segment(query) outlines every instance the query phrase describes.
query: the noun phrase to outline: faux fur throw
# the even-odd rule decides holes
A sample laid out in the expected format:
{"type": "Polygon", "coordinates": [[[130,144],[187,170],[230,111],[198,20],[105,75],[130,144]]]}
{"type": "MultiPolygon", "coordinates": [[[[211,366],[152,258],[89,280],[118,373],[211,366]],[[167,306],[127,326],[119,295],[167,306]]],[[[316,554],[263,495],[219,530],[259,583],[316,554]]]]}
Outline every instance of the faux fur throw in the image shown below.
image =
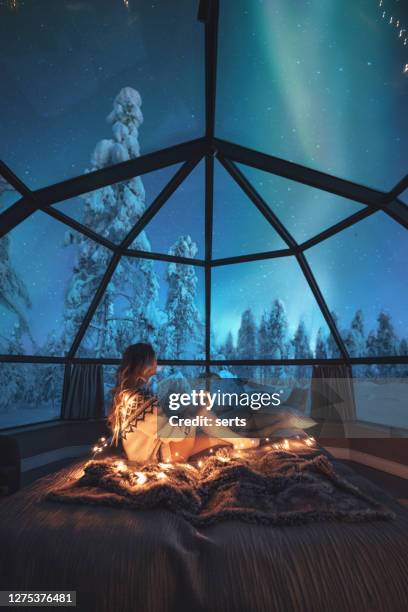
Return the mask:
{"type": "Polygon", "coordinates": [[[236,458],[231,451],[222,450],[201,459],[200,464],[152,464],[141,466],[127,464],[111,458],[91,461],[85,465],[83,475],[63,487],[49,492],[46,499],[61,502],[116,506],[136,510],[167,509],[181,516],[195,526],[205,526],[222,521],[236,519],[250,523],[268,525],[289,525],[328,520],[353,521],[385,520],[395,518],[392,512],[337,474],[329,458],[319,451],[301,455],[283,451],[269,451],[261,450],[243,452],[236,458]]]}

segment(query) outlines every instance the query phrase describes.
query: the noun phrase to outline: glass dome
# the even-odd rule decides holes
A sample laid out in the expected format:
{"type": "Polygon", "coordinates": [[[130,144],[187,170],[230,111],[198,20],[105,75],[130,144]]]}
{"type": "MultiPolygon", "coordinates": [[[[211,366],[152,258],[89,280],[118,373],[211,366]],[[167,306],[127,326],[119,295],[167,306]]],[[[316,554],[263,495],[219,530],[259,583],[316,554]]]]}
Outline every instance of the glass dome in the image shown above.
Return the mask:
{"type": "MultiPolygon", "coordinates": [[[[75,363],[101,363],[109,382],[127,344],[141,340],[153,343],[161,365],[184,371],[226,371],[238,376],[244,367],[256,380],[260,368],[280,367],[280,374],[310,376],[314,364],[345,364],[359,375],[408,376],[408,234],[408,117],[406,111],[408,46],[399,29],[388,23],[376,3],[359,0],[346,10],[340,0],[321,6],[251,0],[196,2],[189,0],[55,2],[0,2],[0,41],[2,66],[0,196],[0,383],[3,390],[1,427],[60,417],[66,375],[75,363]],[[22,407],[10,414],[10,404],[22,407]]],[[[399,23],[408,23],[408,8],[400,7],[399,23]]]]}

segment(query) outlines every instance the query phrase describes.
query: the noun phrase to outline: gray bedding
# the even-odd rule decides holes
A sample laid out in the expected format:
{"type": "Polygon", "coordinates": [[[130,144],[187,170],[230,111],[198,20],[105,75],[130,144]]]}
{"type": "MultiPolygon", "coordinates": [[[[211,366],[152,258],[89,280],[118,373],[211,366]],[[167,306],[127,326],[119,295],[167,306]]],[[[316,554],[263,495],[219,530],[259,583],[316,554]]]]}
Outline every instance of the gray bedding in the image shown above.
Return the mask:
{"type": "Polygon", "coordinates": [[[46,491],[61,485],[77,465],[40,480],[33,485],[0,503],[0,590],[77,590],[78,610],[85,612],[165,612],[185,610],[220,612],[318,612],[334,611],[399,612],[408,609],[408,511],[379,489],[336,462],[337,470],[360,488],[395,512],[396,520],[359,523],[323,522],[303,525],[275,526],[252,525],[232,520],[198,530],[179,516],[166,510],[137,511],[119,508],[50,502],[43,499],[46,491]]]}

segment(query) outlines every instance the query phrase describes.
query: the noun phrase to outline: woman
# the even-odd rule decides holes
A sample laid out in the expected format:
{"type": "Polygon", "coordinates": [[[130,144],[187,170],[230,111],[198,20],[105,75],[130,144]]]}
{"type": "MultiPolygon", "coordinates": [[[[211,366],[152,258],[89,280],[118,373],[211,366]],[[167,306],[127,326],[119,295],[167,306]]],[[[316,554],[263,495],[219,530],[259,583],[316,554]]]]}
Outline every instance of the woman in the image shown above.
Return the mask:
{"type": "MultiPolygon", "coordinates": [[[[109,421],[113,442],[117,444],[120,437],[128,460],[146,462],[151,460],[164,461],[186,461],[193,455],[217,445],[233,445],[231,438],[235,438],[234,443],[239,442],[240,448],[257,446],[258,441],[238,437],[236,433],[224,427],[204,427],[205,436],[196,437],[196,428],[171,427],[160,408],[158,398],[148,387],[149,379],[157,372],[157,360],[153,347],[147,343],[137,343],[128,347],[125,351],[117,375],[117,384],[113,391],[113,399],[109,421]]],[[[197,414],[208,414],[205,407],[201,407],[197,414]]]]}

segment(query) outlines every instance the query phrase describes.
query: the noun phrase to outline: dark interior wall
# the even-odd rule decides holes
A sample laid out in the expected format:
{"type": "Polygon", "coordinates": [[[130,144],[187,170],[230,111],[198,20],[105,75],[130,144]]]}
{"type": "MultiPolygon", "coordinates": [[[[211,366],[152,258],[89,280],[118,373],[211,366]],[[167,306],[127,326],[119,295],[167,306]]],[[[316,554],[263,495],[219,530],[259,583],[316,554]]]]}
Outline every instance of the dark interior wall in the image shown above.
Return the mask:
{"type": "Polygon", "coordinates": [[[379,457],[408,466],[408,438],[350,438],[349,440],[351,449],[379,457]]]}
{"type": "Polygon", "coordinates": [[[107,434],[106,420],[91,420],[89,421],[60,421],[47,424],[35,425],[2,432],[6,435],[11,436],[17,441],[21,459],[21,485],[25,486],[40,477],[55,471],[82,457],[91,457],[91,448],[100,437],[107,434]]]}
{"type": "Polygon", "coordinates": [[[364,453],[377,457],[402,464],[408,467],[408,438],[384,438],[377,437],[373,438],[363,437],[361,438],[321,438],[319,441],[323,447],[345,448],[364,453]]]}
{"type": "Polygon", "coordinates": [[[105,420],[92,420],[90,421],[60,421],[46,425],[36,426],[6,431],[4,433],[11,435],[18,440],[21,456],[24,459],[43,453],[67,447],[92,445],[97,439],[106,433],[106,425],[105,420]]]}

